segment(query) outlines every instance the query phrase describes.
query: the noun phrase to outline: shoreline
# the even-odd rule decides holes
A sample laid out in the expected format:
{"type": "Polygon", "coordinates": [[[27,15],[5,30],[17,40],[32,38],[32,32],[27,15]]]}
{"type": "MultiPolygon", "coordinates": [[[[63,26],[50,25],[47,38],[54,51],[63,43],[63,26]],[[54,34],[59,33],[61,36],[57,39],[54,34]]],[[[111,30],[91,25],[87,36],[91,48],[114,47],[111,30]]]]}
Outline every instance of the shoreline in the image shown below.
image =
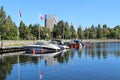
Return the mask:
{"type": "MultiPolygon", "coordinates": [[[[7,47],[5,48],[10,47],[14,47],[12,46],[16,47],[26,45],[34,44],[35,42],[35,40],[5,40],[4,43],[4,47],[7,47]]],[[[86,39],[88,40],[84,39],[82,41],[83,43],[87,42],[92,43],[107,42],[120,42],[120,39],[114,40],[116,39],[104,39],[106,40],[100,39],[86,39]]],[[[18,55],[19,54],[13,53],[8,53],[10,54],[6,54],[0,55],[0,58],[3,56],[18,55]]],[[[65,42],[70,41],[72,40],[63,40],[65,42]]],[[[24,53],[23,52],[23,51],[19,53],[20,54],[24,53]]],[[[40,41],[45,41],[46,43],[46,40],[42,40],[40,41]]],[[[47,41],[48,42],[51,40],[47,41]]],[[[1,44],[0,46],[1,48],[1,44]]],[[[1,42],[1,41],[0,40],[0,42],[1,42]]]]}
{"type": "MultiPolygon", "coordinates": [[[[4,47],[14,46],[18,46],[29,45],[33,44],[38,41],[36,40],[3,40],[3,43],[4,47]]],[[[120,39],[82,39],[82,42],[88,42],[92,43],[99,42],[120,42],[120,39]]],[[[63,42],[67,42],[72,40],[73,39],[69,40],[67,40],[63,39],[65,40],[61,39],[63,42]]],[[[49,42],[51,40],[42,40],[40,41],[44,41],[47,42],[45,41],[49,42]]],[[[0,48],[1,46],[1,40],[0,42],[0,48]]]]}
{"type": "Polygon", "coordinates": [[[90,43],[99,42],[120,42],[120,39],[89,39],[87,40],[83,39],[83,42],[92,42],[90,43]]]}

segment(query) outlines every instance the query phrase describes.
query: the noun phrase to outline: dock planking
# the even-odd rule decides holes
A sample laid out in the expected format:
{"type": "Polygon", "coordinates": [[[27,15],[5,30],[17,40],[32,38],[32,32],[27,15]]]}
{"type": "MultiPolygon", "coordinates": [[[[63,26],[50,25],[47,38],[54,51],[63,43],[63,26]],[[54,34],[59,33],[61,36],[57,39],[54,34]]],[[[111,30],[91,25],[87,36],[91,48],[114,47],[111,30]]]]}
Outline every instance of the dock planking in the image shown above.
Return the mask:
{"type": "Polygon", "coordinates": [[[26,51],[26,49],[22,47],[9,47],[7,48],[0,48],[0,52],[1,56],[3,54],[14,52],[26,51]]]}

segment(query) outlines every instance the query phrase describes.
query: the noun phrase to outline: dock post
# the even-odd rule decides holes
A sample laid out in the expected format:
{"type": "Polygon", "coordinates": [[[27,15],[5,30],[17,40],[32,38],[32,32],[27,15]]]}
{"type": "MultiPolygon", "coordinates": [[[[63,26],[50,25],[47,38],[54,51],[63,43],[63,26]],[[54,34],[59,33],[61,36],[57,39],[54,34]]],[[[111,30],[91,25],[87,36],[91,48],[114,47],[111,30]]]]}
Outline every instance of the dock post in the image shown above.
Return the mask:
{"type": "Polygon", "coordinates": [[[2,52],[3,52],[1,47],[0,49],[0,53],[2,56],[2,52]]]}
{"type": "Polygon", "coordinates": [[[1,46],[0,50],[2,50],[0,52],[1,56],[3,52],[3,39],[1,42],[1,46]]]}

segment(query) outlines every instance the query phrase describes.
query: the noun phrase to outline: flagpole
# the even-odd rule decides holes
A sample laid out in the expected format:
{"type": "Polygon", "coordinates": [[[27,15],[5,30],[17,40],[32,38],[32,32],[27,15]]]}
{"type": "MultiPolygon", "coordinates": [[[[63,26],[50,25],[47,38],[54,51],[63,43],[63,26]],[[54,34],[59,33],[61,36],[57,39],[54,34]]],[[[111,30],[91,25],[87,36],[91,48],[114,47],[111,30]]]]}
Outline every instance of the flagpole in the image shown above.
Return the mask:
{"type": "Polygon", "coordinates": [[[39,41],[40,39],[40,24],[39,26],[39,41]]]}
{"type": "Polygon", "coordinates": [[[22,16],[22,14],[19,7],[18,8],[18,40],[20,37],[19,27],[20,25],[20,19],[22,16]]]}
{"type": "MultiPolygon", "coordinates": [[[[39,26],[38,29],[39,27],[38,32],[39,30],[38,35],[38,40],[40,40],[40,24],[39,26]]],[[[42,20],[41,14],[39,12],[39,19],[42,20]]]]}
{"type": "MultiPolygon", "coordinates": [[[[40,20],[43,20],[43,17],[40,13],[39,16],[40,20]]],[[[39,27],[39,32],[38,37],[39,35],[39,41],[40,39],[40,24],[39,27]]]]}
{"type": "Polygon", "coordinates": [[[20,16],[19,10],[19,6],[18,9],[18,36],[17,34],[19,40],[19,28],[20,20],[19,17],[20,19],[19,14],[20,16]]]}

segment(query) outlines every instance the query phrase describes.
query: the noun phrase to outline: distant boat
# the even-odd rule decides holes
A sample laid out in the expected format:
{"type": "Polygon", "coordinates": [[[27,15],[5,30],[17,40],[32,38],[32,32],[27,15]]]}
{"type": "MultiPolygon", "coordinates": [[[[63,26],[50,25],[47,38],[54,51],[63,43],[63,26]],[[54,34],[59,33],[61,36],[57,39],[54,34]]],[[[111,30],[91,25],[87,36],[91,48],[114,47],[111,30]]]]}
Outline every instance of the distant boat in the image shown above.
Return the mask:
{"type": "Polygon", "coordinates": [[[86,45],[80,40],[74,40],[75,43],[76,41],[76,43],[81,45],[83,47],[86,45]]]}
{"type": "Polygon", "coordinates": [[[32,45],[30,45],[22,46],[27,49],[27,53],[36,53],[34,54],[39,53],[39,54],[46,53],[51,53],[60,51],[60,48],[55,45],[45,42],[38,42],[32,45]]]}
{"type": "Polygon", "coordinates": [[[82,48],[82,45],[80,40],[74,40],[64,43],[71,48],[82,48]]]}

